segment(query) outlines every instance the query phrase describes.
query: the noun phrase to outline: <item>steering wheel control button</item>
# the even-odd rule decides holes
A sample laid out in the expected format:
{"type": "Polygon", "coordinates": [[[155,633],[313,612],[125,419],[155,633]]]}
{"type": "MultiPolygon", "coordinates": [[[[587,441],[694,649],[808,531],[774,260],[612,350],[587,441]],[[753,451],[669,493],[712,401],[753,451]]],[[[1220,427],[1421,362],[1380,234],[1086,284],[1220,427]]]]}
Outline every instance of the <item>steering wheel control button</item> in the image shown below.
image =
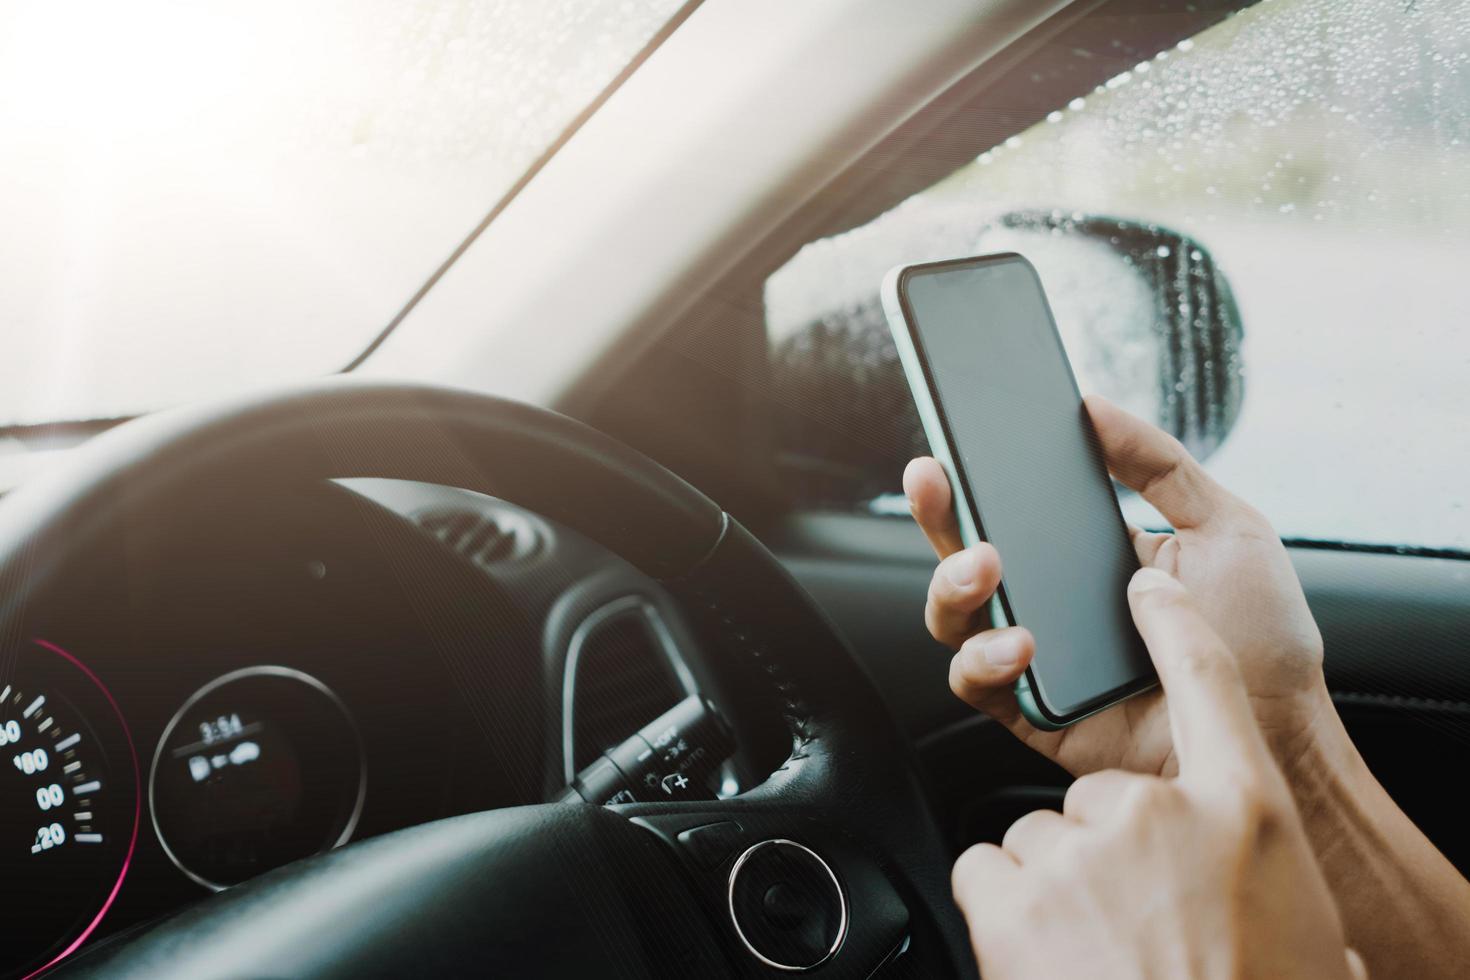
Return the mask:
{"type": "Polygon", "coordinates": [[[785,839],[771,839],[754,845],[741,853],[729,875],[728,910],[737,935],[749,953],[764,965],[779,970],[796,972],[814,969],[836,955],[846,937],[849,917],[845,893],[835,873],[823,857],[804,845],[785,839]]]}
{"type": "MultiPolygon", "coordinates": [[[[698,695],[693,695],[680,702],[641,730],[639,734],[653,750],[657,769],[666,776],[683,776],[688,782],[700,781],[733,752],[734,746],[728,727],[713,705],[698,695]]],[[[680,789],[679,780],[669,779],[664,791],[673,795],[668,786],[680,789]]]]}
{"type": "Polygon", "coordinates": [[[561,799],[562,802],[575,802],[579,800],[597,805],[610,805],[635,802],[637,798],[627,784],[620,769],[607,757],[603,756],[595,760],[579,773],[561,799]]]}
{"type": "Polygon", "coordinates": [[[743,834],[741,827],[735,822],[725,821],[692,828],[679,833],[676,838],[679,844],[696,864],[706,870],[713,870],[726,861],[740,845],[743,834]]]}
{"type": "Polygon", "coordinates": [[[579,797],[586,802],[604,805],[634,802],[660,802],[715,799],[708,780],[735,748],[723,719],[704,698],[693,694],[608,751],[579,773],[561,800],[574,801],[579,797]]]}

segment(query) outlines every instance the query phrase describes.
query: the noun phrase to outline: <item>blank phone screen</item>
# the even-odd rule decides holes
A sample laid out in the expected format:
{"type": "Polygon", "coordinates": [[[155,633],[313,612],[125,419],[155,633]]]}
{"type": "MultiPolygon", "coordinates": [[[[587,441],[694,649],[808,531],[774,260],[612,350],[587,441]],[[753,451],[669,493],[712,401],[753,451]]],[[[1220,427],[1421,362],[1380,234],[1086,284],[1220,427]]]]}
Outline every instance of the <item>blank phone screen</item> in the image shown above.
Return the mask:
{"type": "Polygon", "coordinates": [[[996,546],[1003,562],[1003,598],[1013,622],[1031,629],[1037,643],[1030,683],[1046,711],[1065,720],[1154,677],[1150,658],[1132,622],[1126,597],[1127,584],[1138,565],[1102,456],[1038,278],[1029,263],[1015,255],[912,268],[900,284],[907,316],[956,465],[982,536],[996,546]]]}

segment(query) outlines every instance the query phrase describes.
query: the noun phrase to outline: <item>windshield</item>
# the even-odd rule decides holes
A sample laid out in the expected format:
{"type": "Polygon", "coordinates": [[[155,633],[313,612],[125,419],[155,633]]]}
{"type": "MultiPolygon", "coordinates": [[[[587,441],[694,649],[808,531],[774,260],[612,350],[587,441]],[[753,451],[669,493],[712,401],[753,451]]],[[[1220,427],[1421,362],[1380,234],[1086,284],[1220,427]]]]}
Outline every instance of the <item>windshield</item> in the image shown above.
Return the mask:
{"type": "Polygon", "coordinates": [[[679,7],[678,0],[333,0],[257,0],[251,4],[24,0],[0,6],[0,161],[0,426],[124,416],[234,389],[339,370],[375,337],[514,184],[640,52],[679,7]]]}

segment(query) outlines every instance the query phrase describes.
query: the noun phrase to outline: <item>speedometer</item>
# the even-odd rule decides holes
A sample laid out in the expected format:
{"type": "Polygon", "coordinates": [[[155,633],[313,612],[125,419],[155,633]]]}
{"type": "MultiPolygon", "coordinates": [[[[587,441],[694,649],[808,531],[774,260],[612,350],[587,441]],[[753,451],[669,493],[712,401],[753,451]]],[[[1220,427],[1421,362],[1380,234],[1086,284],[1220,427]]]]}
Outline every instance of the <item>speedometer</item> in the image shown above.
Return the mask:
{"type": "Polygon", "coordinates": [[[121,887],[135,843],[140,818],[137,761],[125,722],[109,692],[86,666],[63,649],[41,639],[0,660],[0,869],[7,899],[0,915],[0,975],[22,976],[45,967],[73,950],[96,928],[121,887]]]}

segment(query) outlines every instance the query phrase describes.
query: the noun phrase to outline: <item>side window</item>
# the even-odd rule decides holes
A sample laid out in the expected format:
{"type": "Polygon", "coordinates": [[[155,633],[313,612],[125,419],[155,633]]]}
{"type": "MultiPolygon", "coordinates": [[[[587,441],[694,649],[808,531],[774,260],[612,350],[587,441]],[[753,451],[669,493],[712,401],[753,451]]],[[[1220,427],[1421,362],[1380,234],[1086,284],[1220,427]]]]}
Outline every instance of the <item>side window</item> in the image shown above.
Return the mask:
{"type": "MultiPolygon", "coordinates": [[[[767,279],[764,298],[776,390],[779,459],[802,507],[906,514],[897,486],[905,460],[927,449],[876,296],[883,273],[896,264],[1004,250],[1026,253],[1042,275],[1082,388],[1104,394],[1173,431],[1226,483],[1264,509],[1289,538],[1466,551],[1470,537],[1470,284],[1462,269],[1470,248],[1470,0],[1272,0],[1252,7],[1086,94],[863,227],[809,244],[767,279]]],[[[1133,520],[1159,523],[1137,499],[1124,499],[1133,520]]]]}

